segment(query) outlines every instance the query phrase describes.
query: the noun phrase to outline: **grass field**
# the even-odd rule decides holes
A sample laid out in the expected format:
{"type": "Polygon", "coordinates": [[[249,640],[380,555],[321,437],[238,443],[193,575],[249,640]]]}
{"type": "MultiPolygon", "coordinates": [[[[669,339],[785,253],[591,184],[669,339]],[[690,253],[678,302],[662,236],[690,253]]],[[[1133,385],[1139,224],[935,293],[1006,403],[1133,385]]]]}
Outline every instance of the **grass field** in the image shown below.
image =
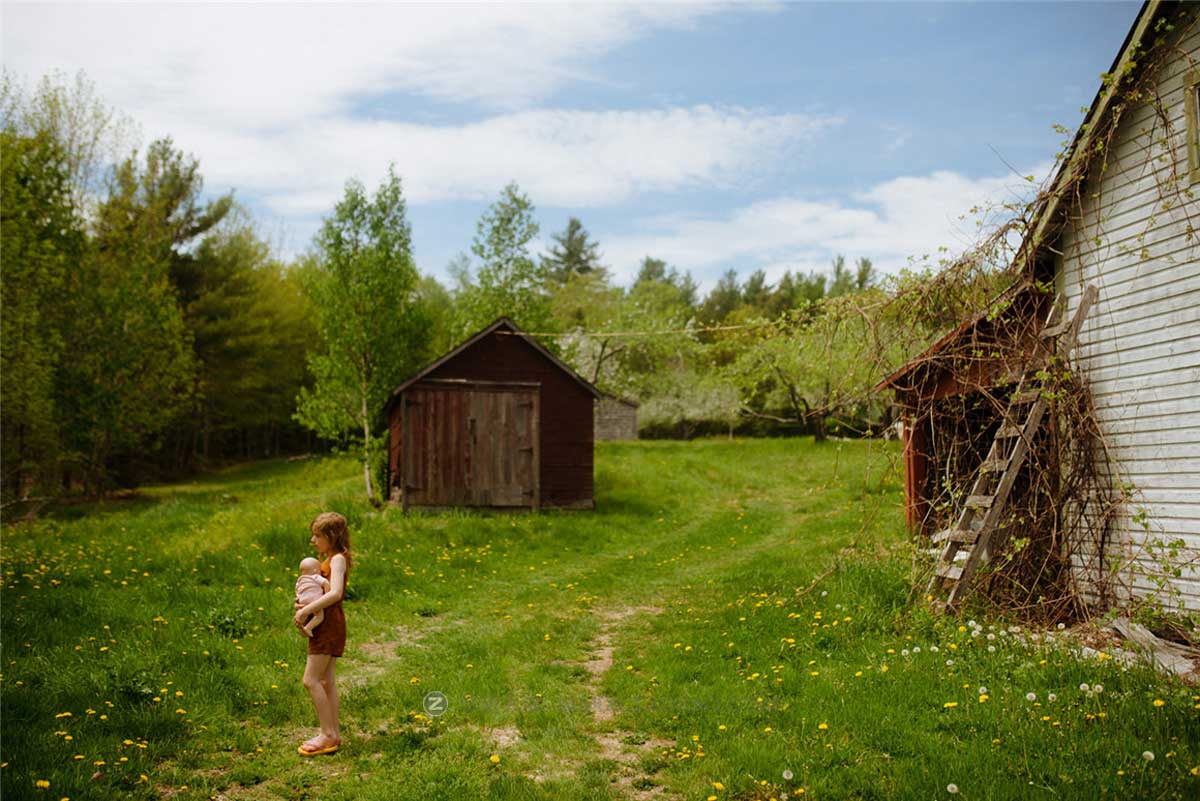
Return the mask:
{"type": "Polygon", "coordinates": [[[147,488],[129,500],[67,509],[36,523],[4,526],[2,544],[0,793],[8,799],[615,799],[952,798],[1200,798],[1200,712],[1196,690],[1111,658],[1079,657],[1055,635],[1009,630],[1006,621],[933,618],[912,602],[894,448],[879,442],[714,441],[601,444],[596,455],[597,511],[519,515],[375,512],[361,498],[361,474],[352,462],[335,458],[247,465],[184,484],[147,488]],[[296,564],[309,552],[307,522],[326,508],[343,512],[352,525],[354,563],[346,609],[351,643],[339,665],[344,747],[338,755],[304,760],[294,750],[315,728],[315,715],[301,683],[305,645],[290,623],[296,564]],[[422,697],[435,689],[449,700],[445,715],[426,717],[422,697]]]}

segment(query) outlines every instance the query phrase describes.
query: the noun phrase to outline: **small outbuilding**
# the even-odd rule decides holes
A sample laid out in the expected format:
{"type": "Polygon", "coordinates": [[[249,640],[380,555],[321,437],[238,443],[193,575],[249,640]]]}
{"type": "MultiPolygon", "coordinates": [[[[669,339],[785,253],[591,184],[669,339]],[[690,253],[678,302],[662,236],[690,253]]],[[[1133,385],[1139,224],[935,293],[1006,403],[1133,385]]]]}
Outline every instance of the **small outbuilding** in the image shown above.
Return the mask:
{"type": "Polygon", "coordinates": [[[594,437],[595,441],[634,440],[638,438],[637,418],[638,406],[637,402],[612,395],[605,395],[596,402],[594,437]]]}
{"type": "Polygon", "coordinates": [[[602,393],[504,316],[394,388],[386,409],[389,428],[389,499],[405,506],[457,507],[506,507],[594,509],[593,462],[594,405],[602,393]]]}
{"type": "Polygon", "coordinates": [[[964,492],[964,486],[982,461],[1001,421],[1007,389],[1016,383],[1036,346],[1038,329],[1050,310],[1051,296],[1035,282],[1023,280],[995,298],[988,308],[947,334],[880,383],[874,390],[892,389],[901,415],[905,482],[906,519],[912,530],[927,534],[948,526],[955,511],[949,499],[964,492]]]}

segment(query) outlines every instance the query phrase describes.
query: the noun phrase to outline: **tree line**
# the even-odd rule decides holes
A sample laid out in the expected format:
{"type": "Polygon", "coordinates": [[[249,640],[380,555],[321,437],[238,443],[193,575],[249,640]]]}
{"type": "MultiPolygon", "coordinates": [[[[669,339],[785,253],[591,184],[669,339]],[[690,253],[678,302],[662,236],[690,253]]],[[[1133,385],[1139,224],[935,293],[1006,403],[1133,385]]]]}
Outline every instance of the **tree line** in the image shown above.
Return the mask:
{"type": "Polygon", "coordinates": [[[829,271],[787,272],[772,284],[761,269],[743,280],[731,269],[703,297],[692,275],[647,255],[629,287],[619,286],[582,221],[572,217],[540,258],[532,252],[540,230],[532,200],[512,183],[480,217],[470,247],[450,265],[450,287],[416,268],[401,178],[392,168],[374,191],[351,179],[305,254],[289,260],[279,256],[231,194],[205,200],[200,164],[168,138],[136,148],[130,121],[100,102],[87,78],[48,77],[28,93],[6,74],[0,92],[2,320],[2,434],[4,499],[87,492],[183,475],[228,461],[342,446],[361,454],[366,490],[374,500],[384,458],[383,406],[391,389],[413,371],[503,314],[545,337],[544,344],[605,391],[641,402],[642,427],[649,434],[684,435],[715,430],[765,432],[868,428],[884,420],[883,408],[864,400],[883,359],[901,357],[885,327],[898,323],[870,259],[834,259],[829,271]]]}

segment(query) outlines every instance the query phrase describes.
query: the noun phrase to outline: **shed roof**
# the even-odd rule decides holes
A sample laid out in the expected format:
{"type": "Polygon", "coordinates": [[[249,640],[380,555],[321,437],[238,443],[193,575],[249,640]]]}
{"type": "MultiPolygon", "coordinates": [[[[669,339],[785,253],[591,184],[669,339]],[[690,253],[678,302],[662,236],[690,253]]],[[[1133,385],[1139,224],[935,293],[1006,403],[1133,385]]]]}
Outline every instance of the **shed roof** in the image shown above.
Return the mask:
{"type": "Polygon", "coordinates": [[[600,400],[610,400],[618,402],[624,405],[635,409],[640,407],[640,403],[635,400],[617,395],[613,393],[603,392],[602,391],[600,400]]]}
{"type": "MultiPolygon", "coordinates": [[[[1053,227],[1061,216],[1060,202],[1069,183],[1085,170],[1095,153],[1094,142],[1104,131],[1103,119],[1120,90],[1122,81],[1115,77],[1101,86],[1063,159],[1049,189],[1036,209],[1021,245],[1017,252],[1024,265],[1032,264],[1043,249],[1049,246],[1057,232],[1053,227]]],[[[1136,72],[1139,66],[1135,56],[1153,30],[1151,24],[1162,9],[1162,0],[1146,0],[1130,28],[1108,73],[1114,76],[1123,76],[1128,61],[1128,73],[1136,72]]],[[[949,332],[920,354],[880,381],[873,389],[878,391],[895,385],[898,380],[907,376],[932,356],[975,327],[989,313],[986,309],[949,332]]],[[[996,296],[994,302],[1000,302],[1030,287],[1031,279],[1028,275],[996,296]]]]}
{"type": "Polygon", "coordinates": [[[488,326],[414,374],[393,389],[385,408],[390,408],[392,404],[404,391],[480,341],[493,333],[516,336],[542,356],[564,372],[597,400],[604,394],[550,352],[507,317],[501,316],[488,326]]]}
{"type": "Polygon", "coordinates": [[[992,302],[978,313],[947,333],[923,351],[874,386],[873,391],[878,391],[895,385],[899,380],[908,376],[953,342],[974,329],[989,316],[997,304],[1012,300],[1025,292],[1032,291],[1040,291],[1031,280],[1025,279],[1015,283],[996,295],[992,302]]]}

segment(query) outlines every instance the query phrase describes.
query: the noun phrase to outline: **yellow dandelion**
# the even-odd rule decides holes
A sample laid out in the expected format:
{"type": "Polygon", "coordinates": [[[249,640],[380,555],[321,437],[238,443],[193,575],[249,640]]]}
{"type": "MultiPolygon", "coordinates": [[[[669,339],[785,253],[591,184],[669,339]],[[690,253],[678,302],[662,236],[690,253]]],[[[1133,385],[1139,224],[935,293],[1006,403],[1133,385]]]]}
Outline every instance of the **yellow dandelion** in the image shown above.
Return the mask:
{"type": "Polygon", "coordinates": [[[954,708],[958,706],[958,702],[953,701],[951,702],[947,702],[943,704],[943,708],[954,708]]]}
{"type": "Polygon", "coordinates": [[[1156,707],[1160,707],[1164,706],[1166,702],[1164,700],[1155,698],[1152,704],[1156,707]]]}
{"type": "Polygon", "coordinates": [[[720,792],[725,790],[725,786],[721,782],[717,781],[718,782],[713,782],[713,787],[716,791],[720,792]]]}
{"type": "Polygon", "coordinates": [[[488,758],[492,764],[499,764],[501,760],[498,754],[493,754],[488,758]]]}

